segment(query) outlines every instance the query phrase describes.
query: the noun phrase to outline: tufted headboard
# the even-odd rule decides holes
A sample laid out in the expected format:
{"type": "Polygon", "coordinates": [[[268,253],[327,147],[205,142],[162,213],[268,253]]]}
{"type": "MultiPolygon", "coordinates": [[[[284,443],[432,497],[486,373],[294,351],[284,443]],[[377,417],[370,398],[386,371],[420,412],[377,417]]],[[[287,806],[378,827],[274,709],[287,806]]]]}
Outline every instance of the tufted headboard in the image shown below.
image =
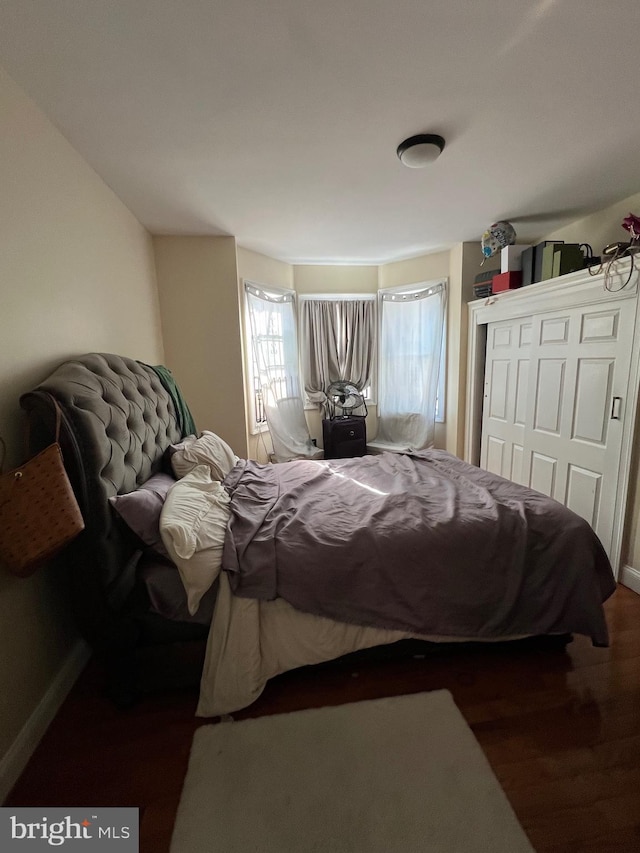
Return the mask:
{"type": "Polygon", "coordinates": [[[133,491],[161,467],[163,451],[181,438],[175,406],[156,373],[151,368],[132,359],[110,354],[93,353],[75,358],[62,364],[37,388],[21,397],[20,402],[29,419],[31,451],[36,452],[54,439],[55,411],[49,395],[53,396],[62,409],[60,442],[66,468],[81,508],[86,528],[61,557],[71,570],[71,586],[81,630],[93,645],[136,644],[140,627],[117,610],[130,594],[135,581],[134,555],[137,547],[111,510],[107,499],[115,494],[133,491]]]}

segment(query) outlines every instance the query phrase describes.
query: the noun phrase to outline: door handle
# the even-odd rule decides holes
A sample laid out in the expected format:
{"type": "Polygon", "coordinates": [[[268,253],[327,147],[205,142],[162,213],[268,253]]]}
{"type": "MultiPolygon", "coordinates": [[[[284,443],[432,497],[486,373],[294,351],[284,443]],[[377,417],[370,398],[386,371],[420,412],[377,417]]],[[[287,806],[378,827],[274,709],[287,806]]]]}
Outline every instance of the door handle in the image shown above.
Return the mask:
{"type": "Polygon", "coordinates": [[[612,401],[610,419],[620,420],[620,415],[622,398],[619,396],[613,396],[612,401]]]}

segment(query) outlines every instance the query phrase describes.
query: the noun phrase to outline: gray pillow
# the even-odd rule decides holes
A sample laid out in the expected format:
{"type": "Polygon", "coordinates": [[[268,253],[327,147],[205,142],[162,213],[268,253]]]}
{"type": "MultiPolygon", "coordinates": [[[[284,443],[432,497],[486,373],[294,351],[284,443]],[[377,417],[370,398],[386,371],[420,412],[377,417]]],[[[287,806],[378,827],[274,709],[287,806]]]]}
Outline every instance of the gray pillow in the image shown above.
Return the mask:
{"type": "Polygon", "coordinates": [[[167,559],[171,559],[162,541],[160,533],[160,515],[169,489],[175,484],[176,480],[165,473],[159,473],[154,475],[137,489],[129,493],[110,497],[109,501],[116,512],[133,532],[153,551],[167,559]]]}

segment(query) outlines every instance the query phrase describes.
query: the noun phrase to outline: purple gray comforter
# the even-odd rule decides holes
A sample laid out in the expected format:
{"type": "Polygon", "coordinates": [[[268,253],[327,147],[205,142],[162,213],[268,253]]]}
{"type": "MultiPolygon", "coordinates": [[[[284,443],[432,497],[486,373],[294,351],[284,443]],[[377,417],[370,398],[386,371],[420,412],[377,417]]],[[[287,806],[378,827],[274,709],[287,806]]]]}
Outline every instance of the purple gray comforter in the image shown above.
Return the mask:
{"type": "Polygon", "coordinates": [[[411,455],[385,454],[345,460],[291,462],[269,466],[245,460],[235,467],[223,483],[231,495],[231,516],[222,560],[233,590],[239,596],[270,600],[280,596],[299,610],[346,622],[431,635],[478,638],[574,632],[590,635],[595,645],[607,645],[608,637],[602,604],[616,586],[608,559],[594,531],[584,520],[554,500],[472,466],[443,451],[430,450],[411,455]]]}

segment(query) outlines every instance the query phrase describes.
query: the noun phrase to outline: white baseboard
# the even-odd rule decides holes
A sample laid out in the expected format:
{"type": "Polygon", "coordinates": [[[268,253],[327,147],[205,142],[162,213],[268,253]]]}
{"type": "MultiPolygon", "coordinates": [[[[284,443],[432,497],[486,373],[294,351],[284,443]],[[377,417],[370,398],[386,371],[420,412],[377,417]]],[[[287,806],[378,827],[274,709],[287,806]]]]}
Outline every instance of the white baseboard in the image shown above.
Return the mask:
{"type": "Polygon", "coordinates": [[[71,650],[54,679],[7,752],[0,761],[0,804],[2,804],[23,771],[27,763],[70,690],[85,666],[90,656],[90,649],[82,639],[71,650]]]}
{"type": "Polygon", "coordinates": [[[636,593],[640,595],[640,570],[628,565],[624,565],[621,570],[619,580],[619,582],[629,588],[636,593]]]}

